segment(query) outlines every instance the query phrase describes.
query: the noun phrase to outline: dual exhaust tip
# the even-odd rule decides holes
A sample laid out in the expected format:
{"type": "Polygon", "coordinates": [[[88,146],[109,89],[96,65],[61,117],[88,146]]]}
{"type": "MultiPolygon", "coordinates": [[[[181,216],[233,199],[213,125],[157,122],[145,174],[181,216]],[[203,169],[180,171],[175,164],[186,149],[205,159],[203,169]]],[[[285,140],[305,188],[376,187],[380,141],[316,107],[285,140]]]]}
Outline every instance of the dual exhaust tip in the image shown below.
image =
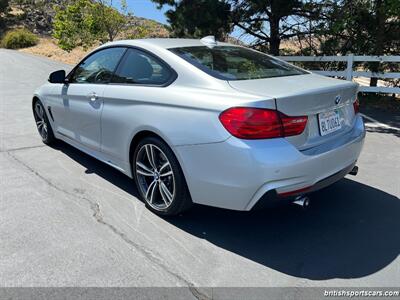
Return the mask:
{"type": "Polygon", "coordinates": [[[309,207],[311,202],[310,198],[307,196],[297,196],[295,199],[295,201],[293,203],[302,207],[305,209],[309,207]]]}

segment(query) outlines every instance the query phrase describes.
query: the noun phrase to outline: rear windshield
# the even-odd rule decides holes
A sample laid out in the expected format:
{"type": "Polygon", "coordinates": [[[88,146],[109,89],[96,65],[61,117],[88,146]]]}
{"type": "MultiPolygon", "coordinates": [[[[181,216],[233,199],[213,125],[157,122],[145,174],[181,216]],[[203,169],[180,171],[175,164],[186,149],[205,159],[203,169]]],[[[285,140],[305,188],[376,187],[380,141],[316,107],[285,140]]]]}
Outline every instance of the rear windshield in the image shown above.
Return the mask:
{"type": "Polygon", "coordinates": [[[262,53],[241,47],[227,46],[219,46],[211,48],[204,46],[197,46],[193,47],[182,47],[168,49],[205,72],[217,78],[224,80],[244,80],[277,77],[299,75],[306,74],[306,72],[296,67],[284,62],[280,61],[262,53]]]}

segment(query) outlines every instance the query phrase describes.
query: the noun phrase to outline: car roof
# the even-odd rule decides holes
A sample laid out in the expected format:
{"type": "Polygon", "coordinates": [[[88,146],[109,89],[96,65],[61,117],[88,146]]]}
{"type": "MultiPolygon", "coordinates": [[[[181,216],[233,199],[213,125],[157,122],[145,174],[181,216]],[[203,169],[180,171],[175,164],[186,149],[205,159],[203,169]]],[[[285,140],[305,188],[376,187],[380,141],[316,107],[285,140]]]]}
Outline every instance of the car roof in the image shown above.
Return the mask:
{"type": "MultiPolygon", "coordinates": [[[[122,45],[141,46],[153,46],[166,49],[173,48],[182,47],[205,46],[205,43],[198,39],[194,39],[172,38],[150,38],[148,39],[143,39],[121,40],[117,41],[108,43],[102,46],[122,45]]],[[[221,42],[217,42],[217,46],[237,46],[232,44],[221,42]]]]}

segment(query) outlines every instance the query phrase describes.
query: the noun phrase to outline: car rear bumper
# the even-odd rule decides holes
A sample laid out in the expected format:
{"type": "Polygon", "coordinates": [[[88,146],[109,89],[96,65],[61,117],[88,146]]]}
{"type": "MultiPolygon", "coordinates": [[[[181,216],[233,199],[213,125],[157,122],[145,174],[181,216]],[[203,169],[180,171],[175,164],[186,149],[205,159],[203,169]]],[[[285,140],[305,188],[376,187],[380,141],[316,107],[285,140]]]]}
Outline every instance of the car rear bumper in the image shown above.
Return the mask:
{"type": "Polygon", "coordinates": [[[242,140],[232,137],[222,143],[182,146],[176,147],[176,153],[183,169],[193,202],[201,204],[237,210],[251,210],[262,197],[269,192],[282,195],[291,195],[293,191],[300,191],[300,193],[307,193],[326,186],[342,178],[351,170],[358,158],[363,146],[365,135],[364,125],[361,116],[357,116],[351,131],[329,143],[325,143],[319,146],[300,151],[285,139],[255,140],[242,140]]]}
{"type": "Polygon", "coordinates": [[[336,173],[318,182],[312,186],[308,187],[282,194],[278,194],[276,190],[272,190],[263,195],[252,208],[253,209],[272,207],[281,204],[290,203],[296,201],[300,197],[306,195],[324,188],[338,181],[348,174],[354,169],[356,162],[351,165],[336,173]]]}

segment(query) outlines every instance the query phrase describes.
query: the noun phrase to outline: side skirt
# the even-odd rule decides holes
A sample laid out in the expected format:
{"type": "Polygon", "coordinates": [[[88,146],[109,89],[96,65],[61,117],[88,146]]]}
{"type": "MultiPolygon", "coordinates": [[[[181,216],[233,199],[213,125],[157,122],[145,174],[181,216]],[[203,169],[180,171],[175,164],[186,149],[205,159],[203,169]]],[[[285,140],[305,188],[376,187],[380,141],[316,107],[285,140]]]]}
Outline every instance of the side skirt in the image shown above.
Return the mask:
{"type": "Polygon", "coordinates": [[[64,135],[59,133],[60,132],[54,132],[56,138],[63,141],[77,149],[87,154],[92,157],[97,159],[102,162],[114,168],[131,178],[133,178],[131,172],[129,162],[128,164],[121,162],[117,164],[114,159],[104,153],[90,148],[64,135]]]}

